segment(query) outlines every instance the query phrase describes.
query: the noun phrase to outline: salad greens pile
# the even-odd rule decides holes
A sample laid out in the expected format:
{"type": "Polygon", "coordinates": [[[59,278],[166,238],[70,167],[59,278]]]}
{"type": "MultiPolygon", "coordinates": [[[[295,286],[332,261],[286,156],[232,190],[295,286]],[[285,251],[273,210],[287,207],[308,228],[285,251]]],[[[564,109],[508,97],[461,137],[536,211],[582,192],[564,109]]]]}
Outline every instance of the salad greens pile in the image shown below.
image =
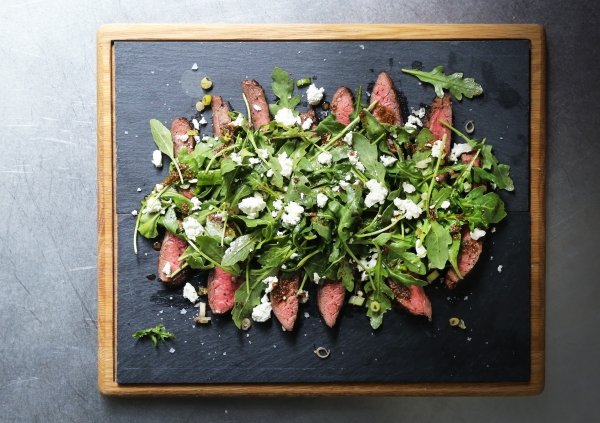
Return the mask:
{"type": "MultiPolygon", "coordinates": [[[[263,282],[268,276],[300,274],[301,292],[311,283],[322,283],[326,280],[340,280],[351,294],[349,302],[364,308],[373,328],[379,327],[394,298],[388,279],[400,284],[425,286],[437,278],[443,269],[451,267],[460,275],[457,264],[461,228],[466,225],[484,230],[506,217],[503,200],[484,185],[507,190],[513,189],[508,166],[497,162],[485,140],[472,139],[448,125],[470,150],[472,159],[466,163],[446,157],[440,142],[423,125],[411,123],[400,126],[379,123],[371,113],[372,107],[362,102],[362,92],[359,88],[350,125],[341,125],[330,113],[314,130],[304,129],[299,125],[286,126],[274,121],[259,130],[253,130],[250,111],[229,113],[235,124],[221,137],[203,137],[191,153],[182,148],[177,158],[172,157],[170,175],[145,198],[136,223],[137,231],[146,238],[156,238],[159,226],[185,240],[189,246],[182,257],[184,267],[207,270],[217,266],[242,277],[243,283],[236,292],[232,318],[238,328],[260,302],[266,286],[263,282]],[[180,190],[188,190],[195,196],[189,200],[180,190]],[[481,155],[483,167],[473,166],[481,155]]],[[[276,67],[272,74],[272,90],[278,100],[269,106],[272,116],[285,107],[297,117],[301,97],[294,92],[296,84],[285,71],[276,67]]],[[[170,140],[170,132],[158,121],[152,120],[152,132],[156,142],[170,140]]],[[[461,90],[466,97],[473,92],[461,90]]]]}

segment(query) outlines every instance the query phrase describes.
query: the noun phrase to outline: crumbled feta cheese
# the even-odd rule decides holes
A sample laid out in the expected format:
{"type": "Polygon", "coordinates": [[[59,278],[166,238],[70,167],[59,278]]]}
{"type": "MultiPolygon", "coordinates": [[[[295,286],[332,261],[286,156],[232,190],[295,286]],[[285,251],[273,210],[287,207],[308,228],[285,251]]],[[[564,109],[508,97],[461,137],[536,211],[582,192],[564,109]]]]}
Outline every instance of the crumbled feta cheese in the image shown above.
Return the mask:
{"type": "Polygon", "coordinates": [[[423,125],[421,120],[417,117],[413,115],[409,115],[408,117],[406,126],[410,126],[416,129],[418,127],[416,126],[422,127],[423,125]]]}
{"type": "Polygon", "coordinates": [[[331,189],[333,190],[331,191],[338,192],[340,191],[340,187],[339,186],[335,186],[331,189]]]}
{"type": "Polygon", "coordinates": [[[297,225],[300,221],[302,217],[303,211],[304,213],[304,208],[295,202],[291,201],[288,205],[285,206],[285,212],[282,217],[282,220],[284,224],[291,226],[297,225]]]}
{"type": "Polygon", "coordinates": [[[392,156],[386,155],[381,155],[380,157],[380,161],[382,162],[385,167],[388,167],[395,163],[398,159],[392,156]]]}
{"type": "Polygon", "coordinates": [[[283,236],[284,234],[284,232],[282,231],[277,231],[276,235],[279,237],[279,236],[283,236]]]}
{"type": "Polygon", "coordinates": [[[256,111],[261,111],[262,109],[259,105],[255,104],[253,104],[253,109],[256,111]]]}
{"type": "Polygon", "coordinates": [[[141,187],[138,187],[137,190],[137,192],[141,192],[142,191],[141,187]]]}
{"type": "Polygon", "coordinates": [[[202,115],[200,120],[199,123],[201,125],[206,125],[208,123],[204,116],[202,115]]]}
{"type": "Polygon", "coordinates": [[[303,130],[309,130],[311,127],[313,123],[313,119],[309,117],[305,119],[301,126],[303,130]]]}
{"type": "Polygon", "coordinates": [[[445,144],[442,140],[439,140],[435,141],[432,147],[432,156],[438,158],[442,157],[444,154],[444,150],[445,144]]]}
{"type": "Polygon", "coordinates": [[[199,128],[199,124],[198,120],[194,118],[193,120],[192,118],[192,124],[194,129],[198,130],[199,128]]]}
{"type": "Polygon", "coordinates": [[[153,213],[157,213],[162,211],[162,205],[160,200],[156,197],[151,197],[147,200],[145,208],[144,207],[143,214],[153,213]]]}
{"type": "Polygon", "coordinates": [[[133,216],[137,216],[138,215],[138,211],[134,209],[134,210],[131,211],[131,213],[133,216]]]}
{"type": "Polygon", "coordinates": [[[196,197],[195,196],[190,199],[191,203],[192,201],[192,206],[191,211],[199,210],[201,206],[202,202],[196,197]]]}
{"type": "Polygon", "coordinates": [[[422,258],[426,257],[427,252],[426,248],[422,245],[422,241],[419,239],[417,239],[415,245],[415,249],[417,257],[422,258]]]}
{"type": "Polygon", "coordinates": [[[471,232],[470,231],[470,235],[471,239],[475,240],[479,240],[481,238],[486,235],[486,231],[483,230],[478,228],[475,228],[475,230],[471,232]]]}
{"type": "Polygon", "coordinates": [[[198,69],[198,65],[199,64],[195,63],[191,66],[193,67],[191,68],[193,71],[197,71],[198,69]]]}
{"type": "Polygon", "coordinates": [[[276,210],[281,210],[283,206],[283,202],[282,201],[278,199],[278,200],[273,201],[273,208],[276,210]]]}
{"type": "Polygon", "coordinates": [[[350,150],[348,153],[348,158],[351,164],[355,166],[358,170],[362,171],[366,170],[363,164],[359,161],[358,153],[354,150],[350,150]]]}
{"type": "Polygon", "coordinates": [[[171,354],[175,353],[176,349],[175,351],[175,348],[171,347],[169,350],[169,354],[170,352],[171,354]]]}
{"type": "Polygon", "coordinates": [[[350,184],[348,182],[340,180],[339,182],[339,186],[344,189],[346,189],[350,184]]]}
{"type": "Polygon", "coordinates": [[[170,277],[171,273],[171,263],[167,261],[162,270],[162,272],[168,277],[170,277]]]}
{"type": "Polygon", "coordinates": [[[184,230],[187,238],[192,241],[193,241],[204,232],[204,228],[194,217],[189,216],[184,219],[182,225],[184,230]]]}
{"type": "Polygon", "coordinates": [[[158,168],[162,167],[162,154],[160,150],[154,150],[152,154],[152,162],[154,166],[158,168]]]}
{"type": "Polygon", "coordinates": [[[192,303],[196,303],[197,302],[199,298],[198,294],[196,290],[190,283],[186,283],[183,289],[183,297],[187,299],[192,303]]]}
{"type": "Polygon", "coordinates": [[[239,113],[234,121],[231,122],[231,125],[235,127],[239,127],[243,126],[244,122],[244,116],[240,113],[239,113]]]}
{"type": "Polygon", "coordinates": [[[243,158],[239,155],[237,153],[233,152],[230,157],[232,161],[234,161],[236,164],[241,165],[242,163],[243,158]]]}
{"type": "Polygon", "coordinates": [[[311,84],[307,89],[306,93],[307,97],[307,100],[310,105],[317,105],[322,101],[324,93],[324,87],[318,88],[313,84],[311,84]]]}
{"type": "Polygon", "coordinates": [[[294,115],[292,110],[288,108],[279,109],[274,118],[276,122],[289,127],[293,126],[300,123],[300,117],[294,115]]]}
{"type": "Polygon", "coordinates": [[[281,167],[281,175],[284,177],[290,177],[292,173],[293,167],[293,162],[291,158],[289,158],[286,152],[284,152],[278,155],[278,161],[281,167]]]}
{"type": "MultiPolygon", "coordinates": [[[[302,290],[298,295],[299,302],[302,304],[308,303],[309,295],[308,291],[304,290],[302,290]]],[[[307,317],[307,313],[305,311],[305,317],[307,317]]]]}
{"type": "Polygon", "coordinates": [[[465,143],[455,143],[452,148],[450,156],[450,160],[454,162],[458,161],[460,157],[463,153],[467,153],[472,151],[472,148],[469,144],[465,143]]]}
{"type": "Polygon", "coordinates": [[[503,265],[499,265],[497,268],[498,273],[501,273],[503,268],[503,265]]]}
{"type": "Polygon", "coordinates": [[[325,207],[328,201],[328,197],[326,195],[322,193],[318,193],[316,198],[318,207],[321,208],[325,207]]]}
{"type": "Polygon", "coordinates": [[[349,145],[352,145],[353,132],[349,132],[343,137],[342,141],[349,145]]]}
{"type": "Polygon", "coordinates": [[[272,169],[268,169],[267,173],[266,171],[266,176],[269,178],[273,176],[274,174],[273,170],[272,169]]]}
{"type": "Polygon", "coordinates": [[[258,305],[253,308],[252,313],[252,319],[256,322],[264,322],[270,319],[271,315],[272,307],[271,303],[267,301],[268,302],[262,302],[258,305]]]}
{"type": "Polygon", "coordinates": [[[365,48],[366,47],[362,44],[359,45],[360,49],[364,50],[365,48]]]}
{"type": "Polygon", "coordinates": [[[180,310],[180,314],[183,315],[187,314],[187,310],[184,308],[183,308],[180,310]]]}
{"type": "Polygon", "coordinates": [[[260,193],[255,193],[254,196],[245,198],[238,204],[238,208],[247,215],[248,219],[253,219],[257,218],[260,213],[265,209],[266,205],[265,201],[260,193]]]}
{"type": "Polygon", "coordinates": [[[249,163],[252,165],[256,165],[260,163],[261,162],[259,158],[254,157],[250,157],[252,158],[249,158],[249,163]]]}
{"type": "Polygon", "coordinates": [[[443,209],[448,209],[450,205],[450,202],[448,200],[444,200],[441,204],[440,207],[443,209]]]}
{"type": "Polygon", "coordinates": [[[374,179],[370,179],[366,184],[366,186],[370,191],[365,198],[365,205],[369,208],[376,204],[383,204],[388,193],[387,188],[374,179]]]}
{"type": "Polygon", "coordinates": [[[264,159],[266,160],[269,156],[268,150],[266,149],[262,149],[258,148],[260,149],[256,149],[256,152],[259,158],[264,159]]]}
{"type": "Polygon", "coordinates": [[[331,153],[327,151],[322,151],[317,157],[318,162],[323,165],[330,165],[332,161],[332,155],[331,153]]]}
{"type": "Polygon", "coordinates": [[[417,110],[413,109],[411,110],[412,114],[419,118],[419,119],[423,119],[424,118],[426,113],[425,108],[422,107],[417,110]]]}
{"type": "Polygon", "coordinates": [[[176,137],[179,141],[185,142],[188,140],[189,136],[186,134],[181,134],[176,137]]]}
{"type": "Polygon", "coordinates": [[[321,280],[321,276],[318,273],[314,272],[313,275],[313,279],[315,284],[319,284],[320,280],[321,280]]]}
{"type": "Polygon", "coordinates": [[[417,219],[423,211],[421,207],[420,207],[410,199],[404,199],[396,198],[394,200],[394,204],[398,209],[402,216],[408,220],[417,219]]]}
{"type": "Polygon", "coordinates": [[[278,283],[278,278],[275,276],[270,276],[266,278],[261,281],[268,286],[267,287],[265,290],[265,293],[269,293],[273,290],[274,286],[278,283]]]}
{"type": "Polygon", "coordinates": [[[416,188],[411,184],[406,182],[403,182],[402,185],[403,191],[410,194],[411,193],[415,192],[416,188]]]}

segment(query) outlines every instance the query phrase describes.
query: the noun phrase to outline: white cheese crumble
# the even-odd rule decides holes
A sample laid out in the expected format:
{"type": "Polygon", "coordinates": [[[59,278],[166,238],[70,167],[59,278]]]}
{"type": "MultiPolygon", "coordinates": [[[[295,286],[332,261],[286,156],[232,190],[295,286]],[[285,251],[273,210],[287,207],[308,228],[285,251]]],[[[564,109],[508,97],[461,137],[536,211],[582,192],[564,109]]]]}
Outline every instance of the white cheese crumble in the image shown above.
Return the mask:
{"type": "Polygon", "coordinates": [[[317,204],[318,207],[321,208],[325,207],[328,201],[328,197],[324,194],[322,193],[318,193],[316,198],[317,204]]]}
{"type": "Polygon", "coordinates": [[[199,123],[201,125],[206,125],[208,123],[204,116],[202,115],[200,120],[199,123]]]}
{"type": "Polygon", "coordinates": [[[194,128],[194,129],[198,130],[199,128],[199,123],[197,119],[195,118],[193,119],[192,120],[192,124],[194,128]]]}
{"type": "Polygon", "coordinates": [[[202,202],[196,197],[195,196],[190,199],[191,203],[192,201],[192,206],[191,211],[199,210],[201,206],[202,202]]]}
{"type": "Polygon", "coordinates": [[[155,167],[159,168],[162,167],[162,154],[160,150],[154,150],[152,154],[152,163],[155,167]]]}
{"type": "Polygon", "coordinates": [[[142,191],[141,187],[138,187],[137,190],[137,192],[141,192],[142,191]]]}
{"type": "Polygon", "coordinates": [[[160,200],[156,197],[150,197],[147,201],[146,206],[143,211],[143,214],[153,213],[157,213],[162,211],[162,205],[160,200]]]}
{"type": "Polygon", "coordinates": [[[187,238],[192,241],[196,241],[194,240],[203,233],[204,233],[204,229],[202,225],[194,218],[189,216],[184,219],[182,225],[184,230],[187,238]]]}
{"type": "Polygon", "coordinates": [[[272,307],[271,303],[267,301],[262,303],[258,305],[253,308],[252,313],[252,320],[259,322],[264,322],[270,319],[271,315],[272,307]]]}
{"type": "Polygon", "coordinates": [[[381,155],[380,158],[380,160],[385,167],[388,167],[395,163],[398,159],[392,156],[386,155],[381,155]]]}
{"type": "Polygon", "coordinates": [[[426,248],[422,245],[422,241],[419,239],[417,239],[415,245],[415,249],[417,257],[422,258],[423,258],[426,256],[427,252],[426,248]]]}
{"type": "Polygon", "coordinates": [[[239,127],[243,126],[244,120],[244,116],[240,113],[239,113],[234,121],[231,122],[231,125],[235,127],[239,127]]]}
{"type": "Polygon", "coordinates": [[[424,126],[423,125],[422,122],[418,117],[413,115],[409,115],[407,120],[407,124],[404,126],[410,126],[416,129],[418,125],[420,127],[424,126]]]}
{"type": "Polygon", "coordinates": [[[256,165],[260,163],[260,159],[256,157],[253,157],[249,158],[249,163],[252,165],[256,165]]]}
{"type": "Polygon", "coordinates": [[[444,200],[441,204],[440,207],[443,209],[448,209],[450,205],[450,202],[448,200],[444,200]]]}
{"type": "Polygon", "coordinates": [[[273,290],[274,286],[278,283],[278,278],[275,276],[270,276],[266,278],[261,281],[268,286],[267,287],[265,290],[265,293],[269,293],[273,290]]]}
{"type": "Polygon", "coordinates": [[[266,149],[262,149],[258,148],[260,149],[256,149],[256,152],[259,158],[264,159],[266,160],[269,156],[268,150],[266,149]]]}
{"type": "Polygon", "coordinates": [[[183,315],[187,314],[187,310],[184,308],[183,308],[180,310],[180,314],[183,315]]]}
{"type": "Polygon", "coordinates": [[[253,104],[253,109],[256,111],[261,111],[262,109],[259,105],[255,104],[253,104]]]}
{"type": "Polygon", "coordinates": [[[451,160],[454,162],[458,161],[460,157],[463,153],[467,153],[472,151],[472,147],[469,144],[465,143],[455,143],[451,151],[450,157],[450,161],[451,160]]]}
{"type": "Polygon", "coordinates": [[[367,256],[362,257],[359,259],[359,263],[361,266],[362,271],[361,272],[361,280],[364,281],[368,280],[367,271],[373,269],[376,265],[377,263],[378,253],[376,252],[372,254],[370,258],[367,258],[367,256]]]}
{"type": "Polygon", "coordinates": [[[411,184],[406,182],[403,182],[402,185],[403,191],[410,194],[411,193],[415,192],[416,188],[411,184]]]}
{"type": "Polygon", "coordinates": [[[294,260],[295,259],[299,257],[299,254],[294,252],[294,253],[291,254],[290,259],[294,260]]]}
{"type": "Polygon", "coordinates": [[[360,162],[359,157],[357,152],[351,149],[348,153],[348,158],[351,164],[355,166],[359,171],[365,171],[365,169],[364,165],[360,162]]]}
{"type": "Polygon", "coordinates": [[[266,205],[265,201],[260,193],[255,193],[253,197],[247,197],[238,203],[238,207],[241,211],[245,213],[249,219],[253,219],[257,218],[260,213],[265,209],[266,205]]]}
{"type": "Polygon", "coordinates": [[[306,93],[307,97],[307,100],[310,105],[317,105],[322,101],[324,94],[324,87],[318,88],[313,84],[311,84],[307,89],[306,93]]]}
{"type": "Polygon", "coordinates": [[[197,63],[193,63],[192,68],[190,68],[194,71],[197,71],[198,69],[198,65],[197,63]]]}
{"type": "Polygon", "coordinates": [[[313,123],[313,119],[309,117],[305,119],[301,126],[303,130],[309,130],[311,127],[313,123]]]}
{"type": "Polygon", "coordinates": [[[501,273],[503,268],[503,265],[499,265],[497,268],[498,273],[501,273]]]}
{"type": "Polygon", "coordinates": [[[313,275],[313,279],[315,284],[319,284],[320,280],[321,280],[321,276],[318,273],[314,272],[313,275]]]}
{"type": "Polygon", "coordinates": [[[186,284],[183,289],[183,297],[187,299],[192,303],[195,303],[199,298],[198,294],[196,290],[190,283],[186,283],[186,284]]]}
{"type": "Polygon", "coordinates": [[[242,165],[242,162],[243,158],[241,156],[234,152],[235,153],[232,153],[230,157],[232,161],[239,165],[242,165]]]}
{"type": "Polygon", "coordinates": [[[300,221],[302,217],[303,211],[304,213],[304,208],[295,202],[291,201],[288,205],[285,206],[285,212],[282,217],[282,220],[284,224],[291,226],[297,225],[300,221]]]}
{"type": "Polygon", "coordinates": [[[181,134],[177,136],[177,138],[179,141],[186,142],[188,140],[189,136],[186,134],[181,134]]]}
{"type": "Polygon", "coordinates": [[[481,238],[486,235],[486,231],[483,230],[478,228],[475,228],[475,230],[471,232],[470,231],[470,235],[471,239],[475,240],[479,240],[481,238]]]}
{"type": "Polygon", "coordinates": [[[441,140],[436,140],[432,147],[432,156],[438,158],[442,157],[444,155],[444,151],[445,143],[441,140]]]}
{"type": "Polygon", "coordinates": [[[162,270],[162,272],[168,277],[172,276],[171,275],[171,263],[167,261],[162,270]]]}
{"type": "Polygon", "coordinates": [[[342,140],[347,144],[350,145],[352,145],[353,132],[348,132],[343,138],[342,140]]]}
{"type": "Polygon", "coordinates": [[[175,351],[175,348],[171,347],[169,350],[169,354],[170,352],[171,354],[175,353],[176,349],[175,351]]]}
{"type": "Polygon", "coordinates": [[[317,157],[317,161],[322,165],[326,166],[331,164],[332,160],[332,155],[331,153],[327,151],[322,151],[317,157]]]}
{"type": "Polygon", "coordinates": [[[374,179],[370,179],[366,184],[366,186],[369,190],[369,192],[365,198],[365,205],[369,208],[377,204],[384,204],[385,198],[387,196],[388,192],[387,188],[374,179]]]}
{"type": "Polygon", "coordinates": [[[273,176],[274,174],[273,170],[272,169],[268,169],[267,173],[266,171],[266,176],[269,178],[273,176]]]}
{"type": "Polygon", "coordinates": [[[273,207],[274,209],[279,211],[280,210],[283,208],[283,203],[280,199],[273,201],[273,207]]]}
{"type": "Polygon", "coordinates": [[[294,115],[292,110],[288,108],[279,109],[274,118],[276,122],[289,127],[293,126],[300,123],[300,117],[294,115]]]}
{"type": "Polygon", "coordinates": [[[131,213],[133,216],[137,216],[138,215],[138,211],[134,209],[134,210],[131,211],[131,213]]]}
{"type": "Polygon", "coordinates": [[[278,161],[281,167],[281,175],[284,177],[290,177],[292,173],[293,167],[293,162],[291,158],[289,158],[286,152],[284,152],[278,155],[278,161]]]}
{"type": "Polygon", "coordinates": [[[420,207],[410,199],[404,199],[396,198],[394,200],[394,204],[398,209],[402,216],[408,220],[417,219],[423,211],[421,207],[420,207]]]}
{"type": "Polygon", "coordinates": [[[411,109],[411,113],[420,119],[422,119],[424,118],[426,113],[425,108],[422,107],[417,110],[413,109],[411,109]]]}

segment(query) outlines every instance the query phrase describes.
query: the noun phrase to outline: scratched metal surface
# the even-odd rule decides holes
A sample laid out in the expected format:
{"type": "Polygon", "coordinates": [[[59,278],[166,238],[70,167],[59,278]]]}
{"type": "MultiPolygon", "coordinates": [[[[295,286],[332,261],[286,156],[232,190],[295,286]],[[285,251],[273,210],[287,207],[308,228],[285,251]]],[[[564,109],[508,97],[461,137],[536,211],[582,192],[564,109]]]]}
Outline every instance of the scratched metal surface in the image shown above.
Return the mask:
{"type": "Polygon", "coordinates": [[[597,309],[600,286],[596,281],[596,240],[600,235],[600,224],[596,217],[600,199],[594,175],[600,164],[600,143],[596,142],[599,82],[595,70],[600,59],[599,6],[586,0],[514,2],[507,0],[493,2],[463,1],[460,7],[445,1],[369,2],[358,1],[306,3],[296,7],[292,1],[254,3],[251,11],[238,0],[225,3],[221,0],[168,2],[152,0],[143,3],[115,1],[81,2],[58,0],[3,3],[0,15],[0,116],[0,265],[0,287],[0,421],[85,421],[144,422],[205,420],[214,422],[283,420],[293,422],[312,420],[339,422],[383,421],[507,422],[595,421],[600,371],[596,357],[600,341],[595,335],[600,319],[597,309]],[[200,22],[207,22],[491,22],[536,22],[546,25],[549,54],[548,72],[547,329],[547,387],[542,395],[531,398],[425,398],[221,399],[103,399],[96,389],[96,231],[95,30],[100,24],[114,22],[200,22]]]}

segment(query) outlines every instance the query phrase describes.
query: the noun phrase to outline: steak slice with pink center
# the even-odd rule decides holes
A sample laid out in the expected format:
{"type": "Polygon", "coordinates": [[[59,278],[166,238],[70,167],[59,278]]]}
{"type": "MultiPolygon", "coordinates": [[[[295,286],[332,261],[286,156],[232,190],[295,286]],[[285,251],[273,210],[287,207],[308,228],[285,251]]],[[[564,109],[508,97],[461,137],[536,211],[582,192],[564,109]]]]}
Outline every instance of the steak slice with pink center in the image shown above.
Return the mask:
{"type": "Polygon", "coordinates": [[[240,284],[237,278],[217,266],[209,274],[207,286],[209,307],[214,314],[223,314],[228,312],[234,307],[234,297],[235,291],[239,288],[240,284]]]}
{"type": "Polygon", "coordinates": [[[377,101],[377,104],[372,112],[375,118],[381,123],[400,125],[402,125],[403,121],[400,109],[400,104],[394,83],[387,72],[381,72],[378,77],[373,88],[370,98],[371,100],[371,104],[377,101]]]}
{"type": "Polygon", "coordinates": [[[427,317],[431,321],[432,309],[430,301],[422,286],[414,285],[407,286],[388,279],[388,284],[393,292],[398,303],[409,312],[414,315],[422,315],[427,317]]]}
{"type": "Polygon", "coordinates": [[[344,302],[346,290],[341,281],[331,281],[324,283],[318,287],[317,298],[318,307],[325,323],[330,328],[334,326],[340,313],[344,302]]]}
{"type": "Polygon", "coordinates": [[[273,312],[276,317],[286,331],[292,331],[296,320],[299,307],[297,293],[299,286],[299,275],[294,275],[288,279],[279,278],[278,283],[274,285],[273,289],[270,294],[271,301],[273,312]]]}

